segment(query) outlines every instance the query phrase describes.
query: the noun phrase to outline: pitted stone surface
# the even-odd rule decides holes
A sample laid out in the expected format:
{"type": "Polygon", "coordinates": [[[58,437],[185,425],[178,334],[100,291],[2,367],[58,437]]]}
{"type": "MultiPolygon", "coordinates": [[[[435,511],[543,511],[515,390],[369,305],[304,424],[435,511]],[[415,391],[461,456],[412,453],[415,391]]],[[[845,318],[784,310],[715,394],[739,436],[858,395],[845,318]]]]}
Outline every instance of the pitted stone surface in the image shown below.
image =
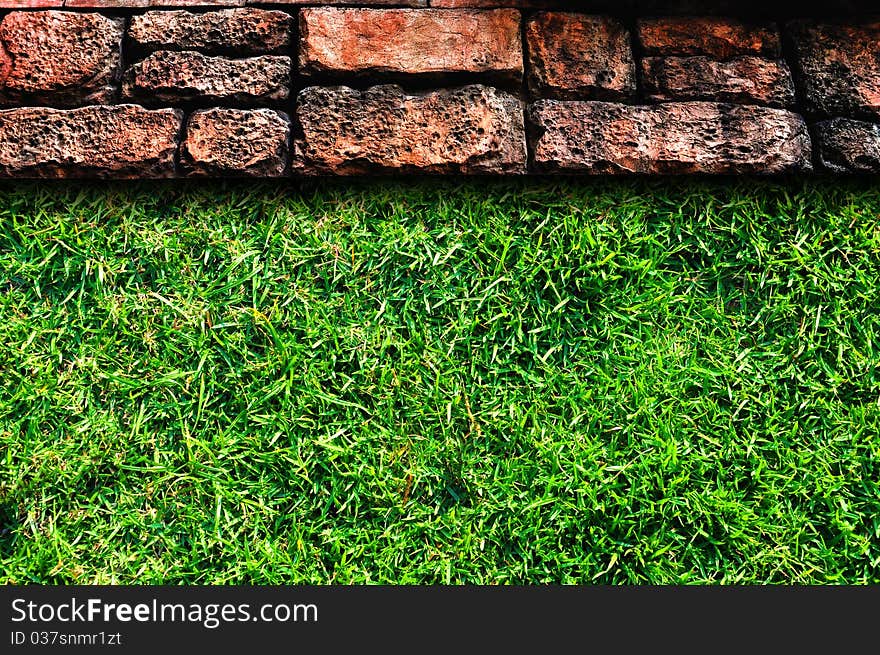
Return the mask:
{"type": "Polygon", "coordinates": [[[131,66],[126,72],[122,88],[123,98],[151,104],[185,102],[217,103],[222,102],[252,106],[261,102],[273,102],[285,100],[289,96],[290,74],[290,58],[282,56],[263,56],[240,59],[207,56],[194,52],[160,51],[149,55],[146,59],[131,66]]]}
{"type": "Polygon", "coordinates": [[[798,21],[787,26],[796,57],[797,79],[809,113],[822,117],[880,118],[880,22],[857,25],[841,25],[821,24],[810,21],[798,21]]]}
{"type": "Polygon", "coordinates": [[[824,18],[791,20],[764,0],[357,0],[0,0],[0,110],[5,107],[2,176],[261,176],[382,173],[497,174],[585,172],[782,174],[816,169],[834,173],[879,173],[877,132],[880,128],[880,17],[868,0],[841,0],[826,8],[824,18]],[[844,14],[843,3],[860,14],[844,14]]]}
{"type": "Polygon", "coordinates": [[[880,125],[851,119],[838,118],[819,123],[816,127],[817,139],[817,150],[821,166],[824,170],[835,173],[880,173],[880,125]]]}
{"type": "Polygon", "coordinates": [[[124,25],[122,20],[91,13],[86,14],[57,11],[13,12],[5,16],[0,25],[0,104],[7,106],[14,104],[34,104],[67,107],[93,103],[107,103],[113,100],[119,71],[121,46],[124,25]]]}
{"type": "Polygon", "coordinates": [[[537,170],[549,172],[578,172],[596,174],[643,173],[660,174],[681,174],[694,173],[727,174],[789,173],[810,169],[810,140],[804,120],[795,114],[779,109],[699,102],[665,104],[651,107],[601,102],[564,102],[545,100],[531,106],[530,116],[537,135],[534,145],[534,159],[537,170]]]}
{"type": "Polygon", "coordinates": [[[43,178],[94,177],[133,178],[171,177],[174,173],[174,156],[183,115],[179,110],[167,109],[150,111],[134,105],[120,105],[115,107],[96,106],[67,110],[48,108],[19,108],[0,111],[0,173],[4,176],[43,178]]]}
{"type": "Polygon", "coordinates": [[[636,73],[630,34],[620,21],[608,17],[559,12],[542,12],[529,19],[526,28],[529,58],[529,89],[534,96],[553,98],[623,100],[632,98],[636,92],[636,73]]]}
{"type": "Polygon", "coordinates": [[[743,56],[725,61],[718,61],[699,56],[691,57],[648,57],[642,60],[642,82],[646,98],[653,101],[703,100],[725,102],[759,104],[776,107],[789,107],[795,103],[794,85],[790,71],[784,61],[751,56],[743,56]]]}
{"type": "Polygon", "coordinates": [[[182,11],[152,11],[132,17],[128,33],[130,43],[136,48],[143,50],[193,50],[209,54],[227,54],[246,55],[279,53],[285,51],[290,45],[292,19],[288,13],[252,8],[243,8],[197,13],[182,11]]]}
{"type": "Polygon", "coordinates": [[[309,87],[299,94],[297,108],[300,136],[295,142],[294,168],[306,173],[346,175],[375,172],[430,173],[521,173],[525,171],[526,153],[521,102],[513,96],[485,86],[473,85],[455,89],[434,91],[423,95],[407,95],[399,86],[385,85],[361,91],[345,87],[309,87]]]}
{"type": "Polygon", "coordinates": [[[287,114],[267,109],[251,110],[215,109],[194,112],[187,121],[186,137],[181,147],[182,163],[188,174],[198,176],[235,176],[278,177],[284,173],[286,166],[290,128],[290,122],[287,114]]]}

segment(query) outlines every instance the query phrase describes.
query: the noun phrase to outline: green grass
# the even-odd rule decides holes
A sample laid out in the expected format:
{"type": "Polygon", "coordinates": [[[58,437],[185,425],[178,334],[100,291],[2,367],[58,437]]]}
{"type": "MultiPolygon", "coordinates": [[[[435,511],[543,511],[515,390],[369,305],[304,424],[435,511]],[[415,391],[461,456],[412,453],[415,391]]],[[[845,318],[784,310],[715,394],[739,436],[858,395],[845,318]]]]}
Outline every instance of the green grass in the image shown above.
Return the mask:
{"type": "Polygon", "coordinates": [[[16,185],[0,187],[0,582],[91,583],[880,583],[880,187],[857,182],[664,182],[342,182],[300,189],[275,184],[111,185],[16,185]]]}

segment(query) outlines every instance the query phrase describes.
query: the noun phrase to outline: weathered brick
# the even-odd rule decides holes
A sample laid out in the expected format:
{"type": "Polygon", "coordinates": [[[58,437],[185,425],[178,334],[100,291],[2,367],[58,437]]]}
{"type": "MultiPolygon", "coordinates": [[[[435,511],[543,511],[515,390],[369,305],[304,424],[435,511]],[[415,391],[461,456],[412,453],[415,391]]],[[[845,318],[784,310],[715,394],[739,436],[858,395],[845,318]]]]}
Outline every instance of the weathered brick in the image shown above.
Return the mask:
{"type": "Polygon", "coordinates": [[[810,169],[810,142],[805,123],[800,116],[785,110],[761,107],[699,102],[674,103],[652,106],[636,106],[602,102],[566,102],[545,99],[530,107],[530,118],[535,128],[534,159],[537,170],[547,172],[577,172],[597,174],[642,173],[665,174],[701,173],[724,174],[765,174],[801,171],[810,169]]]}
{"type": "Polygon", "coordinates": [[[0,0],[0,9],[37,9],[60,8],[64,6],[64,0],[0,0]]]}
{"type": "Polygon", "coordinates": [[[728,18],[700,17],[668,17],[638,20],[638,34],[644,52],[648,55],[706,56],[718,59],[727,59],[740,55],[760,55],[777,58],[782,54],[778,30],[770,23],[748,23],[728,18]]]}
{"type": "Polygon", "coordinates": [[[197,8],[204,7],[230,7],[243,6],[246,0],[149,0],[149,7],[170,8],[180,8],[193,7],[197,8]]]}
{"type": "Polygon", "coordinates": [[[168,103],[187,101],[218,103],[224,102],[247,105],[287,99],[289,94],[290,74],[290,58],[279,56],[262,56],[243,59],[230,59],[222,57],[210,57],[194,52],[159,51],[130,67],[126,72],[123,83],[123,97],[149,104],[168,103]]]}
{"type": "Polygon", "coordinates": [[[816,147],[819,161],[824,170],[836,173],[880,173],[880,125],[846,118],[837,118],[818,123],[815,127],[817,139],[816,147]]]}
{"type": "Polygon", "coordinates": [[[194,112],[187,121],[186,137],[181,146],[181,162],[187,174],[195,176],[235,176],[278,177],[284,173],[287,159],[290,128],[290,121],[286,114],[268,109],[248,110],[214,108],[194,112]]]}
{"type": "Polygon", "coordinates": [[[452,73],[480,74],[497,79],[520,79],[523,67],[519,12],[512,10],[475,11],[471,10],[351,9],[309,8],[302,10],[300,20],[300,69],[307,74],[321,73],[367,75],[393,74],[404,75],[438,75],[452,73]]]}
{"type": "Polygon", "coordinates": [[[809,21],[801,21],[788,24],[787,32],[791,39],[796,57],[796,77],[807,109],[812,115],[832,117],[875,118],[880,117],[880,28],[880,23],[856,25],[835,25],[819,24],[809,21]]]}
{"type": "Polygon", "coordinates": [[[149,0],[65,0],[65,7],[80,9],[86,8],[103,9],[117,9],[144,8],[149,7],[149,0]]]}
{"type": "Polygon", "coordinates": [[[0,111],[0,176],[41,178],[94,177],[102,178],[167,177],[174,173],[174,156],[182,120],[182,111],[168,109],[151,111],[135,105],[95,106],[65,110],[50,108],[21,108],[0,111]]]}
{"type": "Polygon", "coordinates": [[[213,108],[194,112],[187,122],[186,137],[181,145],[181,163],[188,174],[195,176],[234,177],[280,177],[287,165],[288,143],[290,139],[290,120],[286,114],[269,109],[246,110],[213,108]]]}
{"type": "Polygon", "coordinates": [[[143,50],[194,50],[210,54],[271,54],[285,50],[290,45],[291,17],[283,12],[249,8],[241,8],[199,13],[184,11],[152,11],[132,18],[128,33],[130,43],[136,48],[143,50]]]}
{"type": "Polygon", "coordinates": [[[153,8],[157,7],[164,8],[207,7],[235,7],[244,5],[246,0],[65,0],[65,7],[76,8],[119,9],[144,8],[153,8]]]}
{"type": "Polygon", "coordinates": [[[795,100],[794,86],[790,71],[784,61],[751,56],[744,56],[725,61],[718,61],[704,57],[647,57],[642,60],[642,84],[647,98],[654,101],[700,100],[740,103],[756,103],[779,107],[791,106],[795,100]]]}
{"type": "Polygon", "coordinates": [[[312,174],[407,173],[519,173],[524,171],[526,152],[521,102],[516,97],[485,86],[474,85],[407,96],[399,86],[383,85],[360,91],[345,87],[308,87],[298,95],[297,112],[300,135],[295,142],[294,169],[312,174]]]}
{"type": "Polygon", "coordinates": [[[247,0],[247,4],[265,4],[288,5],[294,6],[301,5],[311,5],[318,4],[331,6],[348,5],[356,4],[366,6],[386,7],[390,6],[416,8],[428,7],[428,0],[357,0],[357,3],[350,0],[321,0],[318,2],[315,0],[247,0]]]}
{"type": "Polygon", "coordinates": [[[526,32],[529,55],[529,87],[532,94],[551,98],[624,100],[635,96],[636,76],[629,31],[620,22],[612,18],[561,12],[541,12],[527,22],[526,32]]]}
{"type": "Polygon", "coordinates": [[[504,8],[527,9],[543,9],[556,8],[563,4],[557,0],[430,0],[430,6],[438,8],[504,8]]]}
{"type": "Polygon", "coordinates": [[[5,56],[0,58],[0,104],[47,104],[62,107],[111,101],[114,93],[113,86],[118,76],[123,28],[123,20],[107,18],[98,14],[85,14],[57,11],[38,11],[34,12],[11,12],[0,23],[0,50],[5,56]]]}

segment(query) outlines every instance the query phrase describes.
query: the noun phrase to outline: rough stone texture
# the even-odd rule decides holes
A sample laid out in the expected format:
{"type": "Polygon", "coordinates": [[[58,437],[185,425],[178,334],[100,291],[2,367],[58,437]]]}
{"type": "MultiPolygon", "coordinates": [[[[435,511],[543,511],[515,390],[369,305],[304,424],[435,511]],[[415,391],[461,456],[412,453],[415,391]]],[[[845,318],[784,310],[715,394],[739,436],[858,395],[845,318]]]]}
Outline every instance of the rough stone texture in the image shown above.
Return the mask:
{"type": "Polygon", "coordinates": [[[819,162],[824,170],[835,173],[880,173],[880,125],[846,118],[837,118],[818,123],[815,127],[817,139],[816,146],[819,162]]]}
{"type": "Polygon", "coordinates": [[[259,103],[285,100],[289,96],[290,73],[290,58],[279,56],[263,56],[244,59],[229,59],[221,57],[210,57],[194,52],[159,51],[132,66],[126,72],[123,83],[123,97],[151,104],[180,102],[225,103],[248,105],[259,103]]]}
{"type": "Polygon", "coordinates": [[[636,91],[636,75],[630,36],[623,24],[612,18],[560,12],[542,12],[531,18],[525,27],[529,56],[529,87],[532,94],[550,98],[623,100],[632,98],[636,91]]]}
{"type": "Polygon", "coordinates": [[[366,75],[390,74],[423,75],[457,73],[485,74],[497,79],[520,79],[523,67],[519,12],[511,10],[476,11],[470,10],[352,9],[311,8],[302,10],[300,21],[300,71],[310,74],[321,73],[366,75]]]}
{"type": "Polygon", "coordinates": [[[829,6],[826,17],[790,21],[779,5],[762,0],[381,0],[67,0],[65,7],[100,7],[100,11],[54,11],[62,0],[0,0],[0,6],[33,9],[0,12],[0,107],[20,107],[4,114],[2,175],[150,176],[155,166],[165,175],[221,176],[395,172],[465,173],[510,172],[778,173],[809,169],[811,143],[802,118],[781,108],[790,108],[810,120],[818,168],[834,173],[880,171],[880,17],[864,19],[877,5],[864,2],[857,21],[829,6]],[[164,113],[114,105],[121,100],[190,113],[176,155],[149,157],[155,123],[168,119],[164,113]],[[525,129],[521,101],[523,75],[532,104],[525,129]],[[403,83],[358,91],[330,84],[371,85],[378,81],[403,83]],[[302,91],[297,105],[289,96],[293,86],[318,85],[302,91]],[[722,6],[740,19],[706,16],[722,6]],[[535,146],[531,165],[523,147],[527,133],[535,146]],[[56,110],[91,105],[83,115],[56,110]],[[120,70],[122,41],[127,72],[120,70]],[[672,16],[672,6],[692,13],[672,16]],[[282,111],[297,111],[292,123],[282,111]],[[291,67],[290,53],[301,58],[291,67]]]}
{"type": "Polygon", "coordinates": [[[193,113],[187,122],[186,137],[181,146],[181,163],[188,174],[196,176],[242,176],[277,177],[283,174],[286,166],[290,128],[290,121],[286,114],[268,109],[246,110],[214,108],[193,113]]]}
{"type": "Polygon", "coordinates": [[[642,60],[642,84],[647,99],[654,101],[707,100],[722,102],[763,104],[768,106],[785,107],[793,105],[795,100],[794,86],[791,74],[784,61],[751,56],[744,56],[726,61],[718,61],[703,57],[647,57],[642,60]]]}
{"type": "MultiPolygon", "coordinates": [[[[739,15],[744,14],[777,17],[789,17],[793,15],[822,15],[838,17],[856,12],[876,12],[876,0],[836,0],[832,3],[809,5],[791,0],[731,0],[430,0],[375,0],[67,0],[67,6],[131,7],[160,6],[195,6],[285,4],[294,6],[320,3],[333,6],[357,4],[362,6],[449,7],[540,9],[585,9],[594,13],[623,13],[638,11],[645,15],[686,14],[739,15]]],[[[0,0],[0,8],[37,8],[62,5],[62,0],[0,0]]]]}
{"type": "Polygon", "coordinates": [[[668,17],[653,19],[638,20],[638,36],[646,55],[706,56],[718,59],[727,59],[740,55],[760,55],[775,58],[781,55],[781,46],[778,32],[772,24],[753,24],[727,18],[691,17],[668,17]]]}
{"type": "MultiPolygon", "coordinates": [[[[618,15],[636,13],[645,16],[683,15],[688,16],[719,15],[725,16],[754,15],[775,17],[779,15],[813,15],[815,10],[806,12],[803,0],[797,3],[793,0],[703,0],[429,0],[430,7],[451,7],[498,8],[576,10],[595,14],[606,13],[618,15]],[[791,9],[786,10],[786,4],[791,5],[791,9]]],[[[841,7],[861,6],[870,9],[876,0],[834,0],[825,13],[840,13],[841,7]]]]}
{"type": "Polygon", "coordinates": [[[802,0],[727,0],[430,0],[430,7],[477,7],[484,8],[507,7],[526,9],[570,9],[587,11],[593,13],[627,13],[638,12],[645,16],[668,15],[753,15],[765,17],[774,17],[800,15],[825,15],[841,17],[854,12],[877,11],[876,0],[834,0],[828,3],[806,3],[802,0]]]}
{"type": "Polygon", "coordinates": [[[281,11],[269,11],[253,8],[242,8],[200,13],[184,11],[152,11],[132,18],[128,33],[130,43],[136,48],[143,50],[194,50],[210,54],[270,54],[285,50],[290,45],[291,16],[281,11]]]}
{"type": "Polygon", "coordinates": [[[801,117],[785,110],[759,107],[699,102],[676,103],[653,106],[635,106],[601,102],[565,102],[546,100],[534,104],[530,109],[530,119],[535,128],[534,159],[537,170],[549,172],[578,172],[598,174],[641,173],[666,174],[704,173],[719,174],[766,174],[802,171],[810,169],[810,142],[805,123],[801,117]]]}
{"type": "Polygon", "coordinates": [[[152,111],[133,105],[121,105],[113,107],[96,106],[67,110],[48,108],[21,108],[0,111],[0,177],[64,178],[69,177],[108,177],[119,178],[142,177],[167,177],[173,175],[173,161],[182,120],[182,111],[168,109],[152,111]]]}
{"type": "Polygon", "coordinates": [[[557,1],[551,0],[431,0],[429,6],[439,8],[505,8],[528,9],[541,9],[556,8],[563,4],[557,1]]]}
{"type": "Polygon", "coordinates": [[[423,8],[428,6],[428,0],[369,0],[365,1],[343,0],[247,0],[247,4],[267,4],[290,5],[294,6],[301,5],[313,5],[318,4],[330,6],[334,6],[358,4],[363,6],[423,8]]]}
{"type": "Polygon", "coordinates": [[[245,0],[65,0],[65,7],[76,8],[93,8],[100,9],[165,8],[200,7],[233,7],[245,5],[245,0]]]}
{"type": "Polygon", "coordinates": [[[369,0],[365,1],[357,0],[247,0],[247,4],[266,4],[289,5],[295,6],[300,5],[313,5],[318,4],[330,6],[350,5],[356,4],[365,6],[423,8],[428,6],[428,0],[369,0]]]}
{"type": "Polygon", "coordinates": [[[63,107],[112,101],[120,64],[120,51],[123,34],[123,20],[107,18],[98,14],[85,14],[57,11],[11,12],[0,23],[0,104],[7,106],[14,104],[46,104],[63,107]]]}
{"type": "Polygon", "coordinates": [[[842,116],[860,118],[880,118],[880,33],[880,23],[857,25],[824,25],[806,21],[790,23],[786,29],[795,50],[797,80],[808,112],[817,116],[842,116]]]}
{"type": "Polygon", "coordinates": [[[61,8],[64,4],[64,0],[0,0],[0,8],[7,9],[34,9],[61,8]]]}
{"type": "Polygon", "coordinates": [[[513,96],[485,86],[473,85],[452,89],[435,91],[422,95],[406,95],[399,86],[381,85],[362,92],[346,87],[308,87],[299,94],[297,108],[299,135],[295,142],[294,169],[314,174],[407,173],[524,173],[526,152],[521,102],[513,96]]]}

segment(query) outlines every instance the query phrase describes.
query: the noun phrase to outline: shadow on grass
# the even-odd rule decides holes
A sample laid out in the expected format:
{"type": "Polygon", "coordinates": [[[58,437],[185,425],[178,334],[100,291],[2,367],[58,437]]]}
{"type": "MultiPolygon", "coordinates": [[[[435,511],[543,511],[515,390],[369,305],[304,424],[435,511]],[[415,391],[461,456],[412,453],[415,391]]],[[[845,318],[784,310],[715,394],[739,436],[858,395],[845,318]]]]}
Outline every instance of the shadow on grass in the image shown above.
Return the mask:
{"type": "Polygon", "coordinates": [[[16,535],[20,526],[20,522],[18,519],[18,513],[14,505],[11,501],[4,501],[0,503],[0,559],[5,559],[12,555],[16,535]]]}

